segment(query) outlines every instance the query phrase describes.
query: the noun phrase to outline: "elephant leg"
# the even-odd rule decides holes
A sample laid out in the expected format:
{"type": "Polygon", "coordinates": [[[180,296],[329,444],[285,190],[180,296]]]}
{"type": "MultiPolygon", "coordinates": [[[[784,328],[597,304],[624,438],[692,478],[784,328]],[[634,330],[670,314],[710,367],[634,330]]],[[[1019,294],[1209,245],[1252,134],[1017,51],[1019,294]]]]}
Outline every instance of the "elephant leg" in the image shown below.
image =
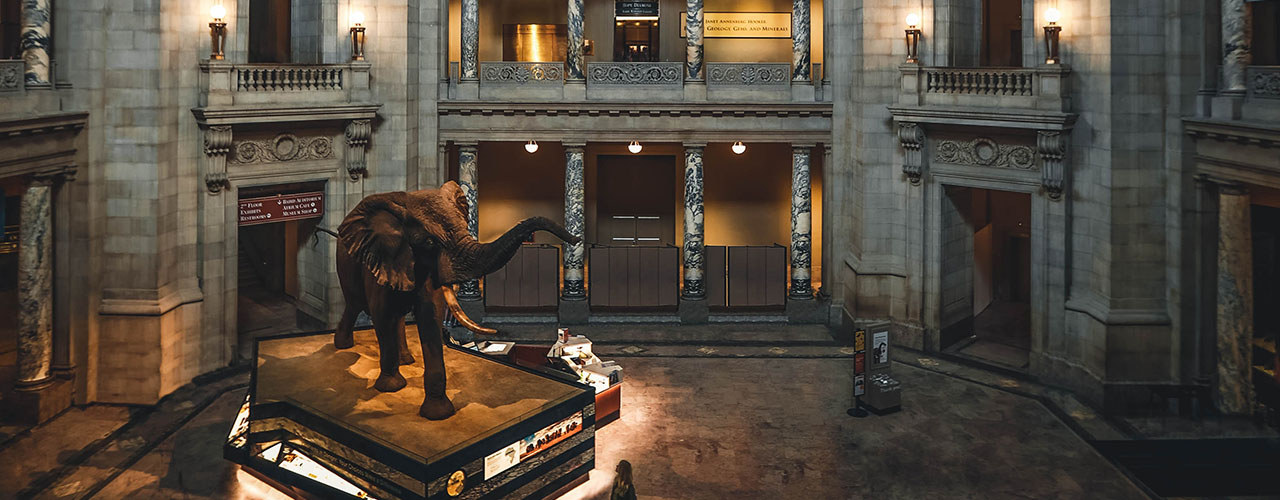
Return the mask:
{"type": "Polygon", "coordinates": [[[373,387],[382,392],[395,392],[404,387],[407,383],[405,379],[399,372],[399,359],[400,345],[403,337],[398,329],[398,325],[403,325],[403,317],[396,318],[394,312],[386,311],[384,307],[379,307],[371,305],[374,310],[371,312],[379,348],[379,354],[380,374],[373,387]]]}
{"type": "Polygon", "coordinates": [[[334,344],[337,349],[347,349],[353,347],[354,343],[353,332],[354,325],[359,315],[359,311],[348,304],[344,310],[334,335],[334,344]]]}
{"type": "Polygon", "coordinates": [[[405,330],[405,321],[404,317],[400,317],[398,321],[397,328],[398,332],[397,336],[399,341],[399,365],[409,365],[413,364],[415,360],[407,345],[407,340],[405,330]]]}
{"type": "Polygon", "coordinates": [[[435,306],[430,292],[424,292],[419,298],[415,314],[426,321],[420,320],[417,326],[424,357],[424,381],[425,397],[420,409],[420,415],[430,420],[441,420],[447,418],[455,413],[455,408],[446,393],[446,375],[443,357],[443,343],[440,323],[429,319],[435,317],[435,306]]]}

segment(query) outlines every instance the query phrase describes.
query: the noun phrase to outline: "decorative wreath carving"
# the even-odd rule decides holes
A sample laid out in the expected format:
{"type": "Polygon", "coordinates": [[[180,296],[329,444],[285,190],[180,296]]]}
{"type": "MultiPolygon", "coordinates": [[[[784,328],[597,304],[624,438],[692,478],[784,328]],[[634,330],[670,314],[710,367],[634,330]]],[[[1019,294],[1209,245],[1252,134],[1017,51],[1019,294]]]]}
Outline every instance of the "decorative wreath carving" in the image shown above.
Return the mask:
{"type": "Polygon", "coordinates": [[[283,133],[270,140],[242,141],[237,142],[234,149],[235,155],[231,162],[239,164],[252,164],[324,159],[333,158],[332,140],[327,136],[301,137],[288,133],[283,133]]]}

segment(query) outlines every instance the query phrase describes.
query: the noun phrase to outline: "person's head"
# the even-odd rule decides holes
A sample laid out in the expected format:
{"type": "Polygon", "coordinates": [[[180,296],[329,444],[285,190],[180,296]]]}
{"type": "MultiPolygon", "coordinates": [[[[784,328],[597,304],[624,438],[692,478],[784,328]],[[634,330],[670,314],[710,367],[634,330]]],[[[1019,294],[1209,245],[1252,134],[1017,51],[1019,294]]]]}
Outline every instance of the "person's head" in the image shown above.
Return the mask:
{"type": "Polygon", "coordinates": [[[616,467],[616,471],[617,475],[615,481],[616,484],[625,485],[632,485],[632,465],[626,460],[620,460],[616,467]]]}

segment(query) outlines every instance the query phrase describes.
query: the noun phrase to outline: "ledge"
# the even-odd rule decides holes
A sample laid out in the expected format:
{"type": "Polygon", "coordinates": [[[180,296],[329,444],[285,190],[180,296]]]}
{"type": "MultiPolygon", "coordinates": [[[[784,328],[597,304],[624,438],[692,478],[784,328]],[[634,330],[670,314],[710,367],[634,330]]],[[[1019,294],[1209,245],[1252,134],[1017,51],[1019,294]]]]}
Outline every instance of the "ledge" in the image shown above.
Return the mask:
{"type": "Polygon", "coordinates": [[[1183,122],[1186,133],[1196,139],[1210,139],[1247,145],[1253,145],[1265,148],[1275,148],[1280,146],[1280,126],[1272,123],[1202,118],[1183,118],[1183,122]]]}
{"type": "Polygon", "coordinates": [[[0,138],[6,138],[56,132],[67,130],[81,130],[85,125],[90,113],[83,111],[75,112],[57,112],[38,114],[18,114],[0,115],[0,138]]]}
{"type": "Polygon", "coordinates": [[[931,106],[889,106],[888,109],[896,122],[907,122],[963,126],[994,127],[1033,130],[1070,130],[1074,125],[1077,115],[1073,113],[1050,112],[1037,110],[1015,110],[995,108],[947,107],[931,106]]]}
{"type": "Polygon", "coordinates": [[[295,105],[271,107],[255,106],[198,107],[191,109],[199,125],[228,125],[252,123],[272,123],[364,119],[375,118],[377,110],[381,107],[379,103],[330,104],[317,103],[310,105],[295,105]]]}
{"type": "Polygon", "coordinates": [[[816,102],[794,103],[770,103],[704,102],[695,103],[681,102],[664,103],[658,102],[617,101],[603,102],[500,102],[485,101],[441,101],[437,107],[440,115],[561,116],[588,116],[711,117],[812,117],[816,116],[830,118],[832,114],[832,104],[816,102]]]}

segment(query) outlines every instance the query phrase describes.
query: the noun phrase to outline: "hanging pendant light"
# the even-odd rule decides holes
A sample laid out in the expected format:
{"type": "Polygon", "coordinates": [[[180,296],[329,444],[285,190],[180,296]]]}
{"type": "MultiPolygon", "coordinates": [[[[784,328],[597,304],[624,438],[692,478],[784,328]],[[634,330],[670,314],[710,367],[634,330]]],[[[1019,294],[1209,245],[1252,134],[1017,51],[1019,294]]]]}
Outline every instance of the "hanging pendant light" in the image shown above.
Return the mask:
{"type": "Polygon", "coordinates": [[[731,146],[731,150],[736,154],[740,155],[744,153],[746,149],[746,147],[741,141],[737,141],[731,146]]]}
{"type": "Polygon", "coordinates": [[[539,148],[538,144],[534,140],[530,140],[524,145],[524,149],[531,154],[536,152],[539,148]]]}
{"type": "Polygon", "coordinates": [[[641,152],[642,148],[641,144],[637,141],[633,140],[627,147],[629,151],[633,154],[637,154],[641,152]]]}

